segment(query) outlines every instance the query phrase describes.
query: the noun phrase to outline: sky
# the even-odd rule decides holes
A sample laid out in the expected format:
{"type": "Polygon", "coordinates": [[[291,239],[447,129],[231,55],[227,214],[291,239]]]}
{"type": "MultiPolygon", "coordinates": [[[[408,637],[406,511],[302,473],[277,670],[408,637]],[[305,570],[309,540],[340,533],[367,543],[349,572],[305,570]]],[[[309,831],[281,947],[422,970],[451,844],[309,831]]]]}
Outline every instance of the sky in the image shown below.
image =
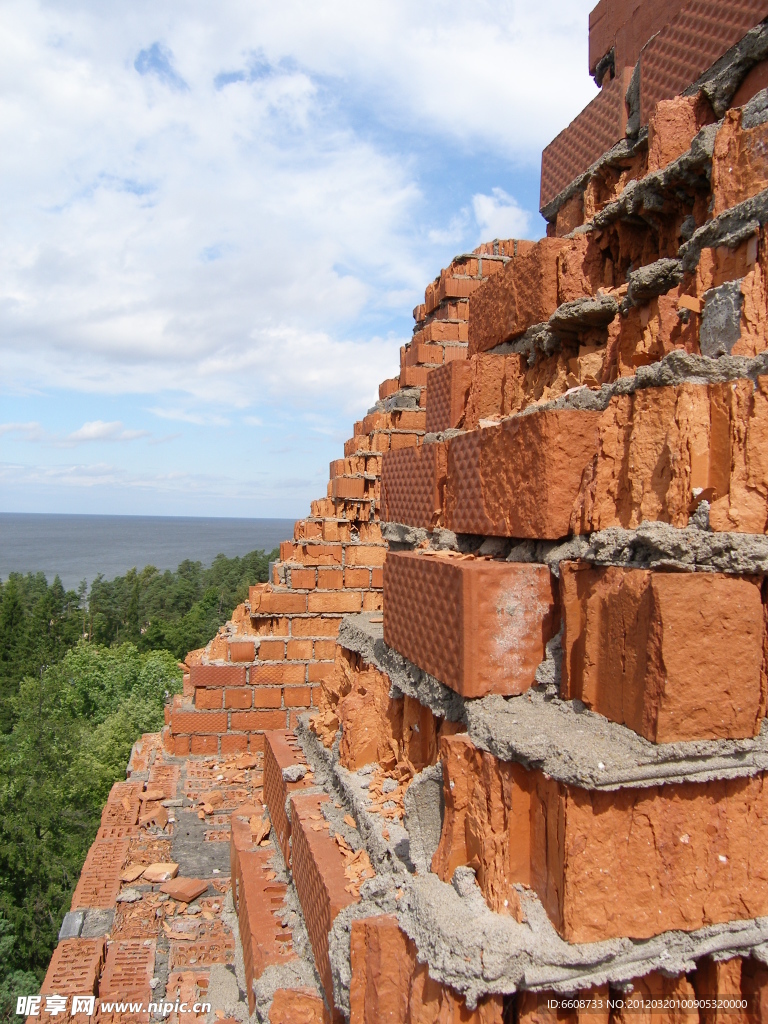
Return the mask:
{"type": "Polygon", "coordinates": [[[477,0],[465,5],[440,0],[220,0],[215,4],[193,0],[3,0],[0,29],[0,511],[299,518],[326,489],[329,460],[340,457],[353,423],[376,401],[379,382],[398,373],[400,347],[413,332],[412,312],[428,284],[455,255],[494,237],[541,238],[538,198],[541,149],[596,95],[587,67],[587,15],[595,0],[477,0]]]}

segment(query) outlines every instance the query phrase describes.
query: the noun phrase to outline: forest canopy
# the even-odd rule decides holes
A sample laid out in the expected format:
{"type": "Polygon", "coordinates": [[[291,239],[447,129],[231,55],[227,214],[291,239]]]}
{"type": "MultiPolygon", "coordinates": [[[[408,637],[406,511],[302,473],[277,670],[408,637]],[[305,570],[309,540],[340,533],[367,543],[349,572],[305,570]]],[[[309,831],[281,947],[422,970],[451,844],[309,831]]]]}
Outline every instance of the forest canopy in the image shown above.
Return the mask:
{"type": "Polygon", "coordinates": [[[184,561],[174,573],[149,567],[106,582],[100,575],[90,587],[66,592],[57,576],[50,585],[43,574],[13,574],[0,585],[0,1017],[12,1017],[16,995],[38,991],[88,848],[98,829],[102,807],[113,783],[124,776],[132,744],[142,733],[162,728],[164,702],[182,687],[178,661],[190,650],[205,645],[247,595],[249,585],[267,580],[270,555],[255,550],[239,559],[219,555],[208,569],[199,562],[184,561]]]}

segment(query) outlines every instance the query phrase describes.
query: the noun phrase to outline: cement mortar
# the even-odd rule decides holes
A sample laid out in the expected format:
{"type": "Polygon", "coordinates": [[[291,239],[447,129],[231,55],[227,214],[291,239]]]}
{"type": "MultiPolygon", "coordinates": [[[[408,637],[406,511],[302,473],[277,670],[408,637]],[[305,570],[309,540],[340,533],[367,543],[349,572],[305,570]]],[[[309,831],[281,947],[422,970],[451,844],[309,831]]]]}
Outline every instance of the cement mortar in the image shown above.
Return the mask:
{"type": "Polygon", "coordinates": [[[730,106],[733,98],[746,75],[756,64],[768,57],[768,28],[765,21],[751,29],[694,83],[686,89],[683,95],[695,95],[701,90],[711,103],[716,116],[722,117],[730,106]]]}
{"type": "Polygon", "coordinates": [[[437,715],[464,722],[473,744],[503,760],[519,762],[528,768],[539,770],[563,783],[590,790],[610,790],[750,776],[768,769],[768,723],[764,723],[758,738],[728,740],[707,740],[662,744],[651,743],[625,727],[587,710],[580,701],[564,701],[537,687],[520,696],[507,698],[496,695],[466,700],[451,691],[384,643],[382,625],[370,622],[369,613],[344,617],[337,642],[388,674],[395,694],[408,694],[437,715]]]}
{"type": "MultiPolygon", "coordinates": [[[[336,1005],[349,1017],[350,937],[352,920],[392,913],[417,948],[418,961],[426,963],[431,977],[463,994],[471,1010],[486,993],[510,994],[520,989],[566,994],[604,983],[621,985],[657,969],[673,975],[692,970],[699,959],[707,955],[719,959],[752,955],[768,964],[768,918],[710,926],[690,933],[668,932],[648,940],[615,939],[597,943],[569,944],[557,934],[534,891],[517,886],[526,921],[520,922],[489,910],[468,868],[457,869],[453,884],[445,883],[429,871],[382,870],[376,862],[376,850],[365,844],[378,875],[361,886],[361,901],[346,908],[337,916],[328,939],[336,1005]]],[[[297,734],[309,763],[325,766],[329,780],[333,771],[334,791],[349,808],[356,807],[363,838],[373,832],[363,824],[378,817],[359,807],[355,784],[367,771],[346,772],[337,764],[338,752],[327,750],[308,726],[308,714],[299,719],[297,734]]],[[[352,621],[366,616],[347,616],[342,626],[348,639],[356,623],[352,621]]],[[[410,843],[425,842],[413,832],[410,843]]],[[[437,765],[420,774],[436,775],[437,765]]],[[[371,634],[370,625],[361,632],[371,634]]]]}

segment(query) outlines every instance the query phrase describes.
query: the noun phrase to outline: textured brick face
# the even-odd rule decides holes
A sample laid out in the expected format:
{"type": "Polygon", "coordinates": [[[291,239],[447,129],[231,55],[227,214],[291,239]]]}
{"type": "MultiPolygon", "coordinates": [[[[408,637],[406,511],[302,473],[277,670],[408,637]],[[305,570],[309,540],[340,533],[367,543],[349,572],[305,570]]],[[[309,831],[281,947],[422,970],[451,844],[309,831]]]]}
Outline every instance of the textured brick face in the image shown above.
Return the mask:
{"type": "Polygon", "coordinates": [[[509,695],[522,693],[532,684],[537,666],[544,658],[544,646],[557,629],[557,616],[549,570],[543,566],[426,556],[407,552],[391,553],[386,563],[384,581],[384,635],[386,643],[463,696],[477,697],[492,693],[509,695]]]}
{"type": "Polygon", "coordinates": [[[190,672],[191,686],[198,687],[244,686],[246,682],[246,670],[244,666],[234,665],[209,665],[199,664],[191,667],[190,672]]]}
{"type": "Polygon", "coordinates": [[[426,432],[439,432],[460,426],[463,420],[468,395],[472,369],[466,361],[453,361],[431,372],[427,381],[426,432]]]}
{"type": "Polygon", "coordinates": [[[475,431],[453,438],[448,445],[448,472],[445,497],[445,526],[457,532],[525,538],[555,539],[567,535],[585,469],[591,466],[597,452],[599,414],[570,410],[546,410],[505,421],[498,426],[475,431]]]}
{"type": "Polygon", "coordinates": [[[570,244],[563,239],[546,238],[535,244],[530,244],[490,279],[471,301],[469,328],[469,356],[486,351],[525,332],[528,327],[547,320],[558,306],[557,275],[557,257],[561,250],[570,244]]]}
{"type": "Polygon", "coordinates": [[[600,92],[574,120],[545,149],[542,155],[540,207],[544,207],[601,156],[624,136],[626,117],[624,99],[627,83],[624,75],[619,74],[612,81],[606,82],[600,92]]]}
{"type": "Polygon", "coordinates": [[[108,951],[104,971],[99,986],[99,994],[102,999],[143,1001],[147,1003],[152,999],[150,983],[154,973],[156,943],[152,941],[147,942],[142,939],[127,939],[112,943],[108,951]]]}
{"type": "Polygon", "coordinates": [[[582,699],[590,708],[656,742],[744,737],[756,734],[765,711],[761,684],[764,626],[759,586],[751,582],[707,573],[661,573],[615,567],[594,568],[578,563],[561,563],[561,589],[564,624],[563,697],[582,699]]]}
{"type": "Polygon", "coordinates": [[[670,98],[682,92],[748,31],[768,15],[768,3],[762,0],[691,0],[645,48],[640,59],[641,74],[640,89],[642,123],[647,123],[653,108],[660,100],[670,98]]]}
{"type": "Polygon", "coordinates": [[[446,448],[441,442],[390,452],[385,455],[382,466],[382,519],[393,522],[401,522],[430,529],[437,524],[441,510],[446,468],[446,448]]]}

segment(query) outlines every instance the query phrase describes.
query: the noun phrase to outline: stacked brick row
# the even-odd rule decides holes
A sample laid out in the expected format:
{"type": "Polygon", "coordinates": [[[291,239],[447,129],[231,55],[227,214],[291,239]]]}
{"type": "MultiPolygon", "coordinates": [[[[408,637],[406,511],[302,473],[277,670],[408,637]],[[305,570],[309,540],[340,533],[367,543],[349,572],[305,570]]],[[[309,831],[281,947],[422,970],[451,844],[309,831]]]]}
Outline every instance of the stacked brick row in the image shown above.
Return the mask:
{"type": "MultiPolygon", "coordinates": [[[[768,668],[768,568],[767,352],[768,187],[768,95],[716,118],[701,93],[658,102],[624,177],[594,179],[576,222],[536,244],[517,244],[498,273],[470,298],[467,360],[436,363],[426,379],[426,443],[383,455],[381,510],[385,536],[398,541],[384,563],[383,639],[352,643],[371,627],[348,621],[333,673],[326,678],[313,730],[329,749],[339,735],[338,763],[350,773],[372,764],[405,786],[438,760],[442,767],[442,823],[427,871],[464,893],[468,868],[491,913],[524,924],[542,911],[563,945],[600,960],[606,983],[582,986],[573,972],[570,994],[614,998],[628,991],[651,998],[743,1000],[745,1020],[768,1019],[768,971],[761,920],[768,916],[768,877],[758,850],[768,841],[764,746],[768,668]],[[511,728],[535,692],[563,709],[563,729],[585,713],[596,730],[606,721],[638,771],[662,749],[680,766],[657,783],[651,775],[600,784],[601,762],[580,774],[566,756],[544,771],[528,753],[535,742],[511,728]],[[644,566],[638,526],[661,523],[684,554],[692,528],[708,537],[708,551],[753,551],[739,561],[644,566]],[[686,971],[605,971],[605,943],[676,942],[681,932],[692,936],[686,971]],[[637,554],[596,564],[594,537],[618,528],[637,554]],[[742,938],[715,956],[707,945],[713,927],[740,931],[742,938]],[[722,767],[730,743],[741,752],[738,767],[722,767]],[[381,665],[405,665],[392,676],[381,665]]],[[[523,980],[483,1012],[540,1020],[547,985],[523,980]]],[[[350,991],[375,992],[384,972],[374,965],[381,936],[366,924],[350,991]]],[[[754,24],[736,3],[722,15],[723,34],[740,24],[734,43],[754,24]]],[[[389,965],[408,953],[398,913],[391,923],[389,965]]],[[[395,997],[404,1021],[414,976],[406,970],[395,997]]]]}
{"type": "Polygon", "coordinates": [[[354,426],[353,436],[344,445],[344,458],[331,462],[327,496],[312,502],[311,516],[295,523],[293,540],[281,543],[279,560],[271,568],[271,582],[250,588],[249,602],[235,610],[232,620],[205,649],[190,656],[183,694],[167,709],[166,749],[177,754],[210,754],[263,749],[263,730],[294,728],[299,714],[316,706],[319,687],[333,667],[336,636],[344,614],[380,610],[386,547],[379,527],[382,459],[386,452],[417,449],[423,442],[428,423],[425,410],[427,377],[432,369],[465,362],[468,349],[468,299],[485,280],[502,269],[523,243],[498,241],[480,247],[476,252],[457,257],[426,289],[424,303],[414,309],[415,326],[412,340],[401,349],[401,374],[381,384],[379,403],[354,426]]]}
{"type": "MultiPolygon", "coordinates": [[[[554,229],[559,210],[565,202],[579,206],[591,170],[598,177],[619,177],[632,163],[631,148],[661,102],[685,92],[714,66],[709,78],[715,79],[719,60],[768,16],[768,5],[762,0],[732,0],[726,4],[702,0],[675,0],[671,3],[639,2],[627,3],[622,0],[601,0],[590,16],[589,43],[589,70],[601,88],[597,96],[544,151],[542,158],[540,207],[554,229]],[[627,137],[631,137],[623,152],[619,146],[605,162],[603,156],[627,137]],[[576,180],[578,188],[568,188],[576,180]]],[[[719,116],[728,105],[741,106],[768,83],[768,67],[765,47],[756,45],[732,56],[741,62],[740,71],[710,91],[719,116]]]]}

